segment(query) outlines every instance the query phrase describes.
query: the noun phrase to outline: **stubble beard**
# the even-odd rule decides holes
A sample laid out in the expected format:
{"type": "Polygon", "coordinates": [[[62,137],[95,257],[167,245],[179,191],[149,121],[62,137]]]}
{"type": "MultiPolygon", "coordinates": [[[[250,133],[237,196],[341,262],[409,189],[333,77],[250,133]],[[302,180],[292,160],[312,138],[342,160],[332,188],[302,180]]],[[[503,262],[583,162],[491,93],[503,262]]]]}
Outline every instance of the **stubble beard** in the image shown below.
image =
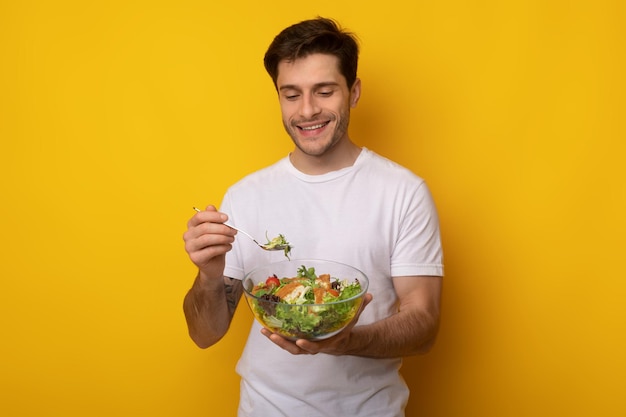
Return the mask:
{"type": "Polygon", "coordinates": [[[329,141],[322,143],[318,140],[314,140],[312,144],[314,146],[307,146],[308,139],[300,140],[299,135],[299,128],[297,127],[295,122],[290,124],[283,120],[283,124],[286,131],[291,138],[297,148],[306,155],[319,157],[323,155],[338,143],[345,137],[347,137],[347,133],[350,115],[349,111],[342,111],[338,118],[334,118],[337,122],[331,137],[329,141]]]}

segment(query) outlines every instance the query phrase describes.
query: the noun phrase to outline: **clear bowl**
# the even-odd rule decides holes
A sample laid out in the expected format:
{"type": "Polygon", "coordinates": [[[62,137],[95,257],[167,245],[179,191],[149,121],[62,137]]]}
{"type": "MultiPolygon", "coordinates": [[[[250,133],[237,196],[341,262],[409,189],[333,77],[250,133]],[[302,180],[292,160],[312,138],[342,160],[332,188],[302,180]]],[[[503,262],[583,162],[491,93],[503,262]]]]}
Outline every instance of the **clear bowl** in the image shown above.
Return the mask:
{"type": "Polygon", "coordinates": [[[326,339],[338,333],[350,324],[360,307],[368,288],[369,280],[363,272],[351,266],[333,261],[308,259],[294,259],[269,264],[258,267],[246,274],[243,280],[243,287],[247,302],[257,321],[263,326],[271,331],[291,340],[301,339],[318,340],[326,339]],[[315,275],[331,274],[331,282],[336,280],[351,283],[358,279],[362,291],[345,300],[317,304],[313,303],[293,304],[282,301],[275,301],[257,296],[252,293],[254,287],[261,282],[265,283],[268,278],[276,275],[279,279],[296,277],[298,269],[302,267],[315,269],[315,275]]]}

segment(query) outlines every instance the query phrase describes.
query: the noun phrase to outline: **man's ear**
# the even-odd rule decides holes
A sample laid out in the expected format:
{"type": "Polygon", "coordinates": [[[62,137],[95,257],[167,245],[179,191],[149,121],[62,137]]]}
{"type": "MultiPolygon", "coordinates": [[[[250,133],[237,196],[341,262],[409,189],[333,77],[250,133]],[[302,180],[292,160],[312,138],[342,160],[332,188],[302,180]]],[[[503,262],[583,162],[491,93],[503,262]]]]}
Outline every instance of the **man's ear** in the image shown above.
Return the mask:
{"type": "Polygon", "coordinates": [[[354,83],[351,89],[350,98],[350,104],[351,108],[355,108],[360,98],[361,92],[361,79],[357,78],[354,83]]]}

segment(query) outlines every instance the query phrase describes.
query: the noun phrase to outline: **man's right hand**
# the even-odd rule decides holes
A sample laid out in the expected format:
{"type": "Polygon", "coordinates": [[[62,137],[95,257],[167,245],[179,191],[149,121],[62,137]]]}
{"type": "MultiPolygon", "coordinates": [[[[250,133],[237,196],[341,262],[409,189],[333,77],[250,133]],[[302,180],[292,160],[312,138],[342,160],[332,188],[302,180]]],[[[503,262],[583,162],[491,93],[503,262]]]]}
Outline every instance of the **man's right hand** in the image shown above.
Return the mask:
{"type": "Polygon", "coordinates": [[[225,254],[232,249],[232,245],[234,237],[237,232],[233,229],[223,224],[228,219],[227,215],[218,211],[214,206],[210,205],[203,211],[197,212],[187,223],[188,228],[183,237],[185,244],[185,249],[191,260],[199,269],[200,275],[210,279],[222,279],[225,266],[225,254]]]}

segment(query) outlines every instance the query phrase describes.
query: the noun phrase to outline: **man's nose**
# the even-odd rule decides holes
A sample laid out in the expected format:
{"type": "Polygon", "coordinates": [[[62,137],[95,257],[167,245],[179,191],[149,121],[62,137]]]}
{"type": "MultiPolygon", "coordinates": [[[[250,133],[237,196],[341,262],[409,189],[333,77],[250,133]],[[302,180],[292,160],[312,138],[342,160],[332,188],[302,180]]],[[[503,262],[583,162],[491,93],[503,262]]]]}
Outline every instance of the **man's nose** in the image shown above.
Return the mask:
{"type": "Polygon", "coordinates": [[[304,95],[301,102],[300,113],[303,118],[307,118],[309,119],[319,113],[321,108],[318,103],[314,96],[310,95],[304,95]]]}

